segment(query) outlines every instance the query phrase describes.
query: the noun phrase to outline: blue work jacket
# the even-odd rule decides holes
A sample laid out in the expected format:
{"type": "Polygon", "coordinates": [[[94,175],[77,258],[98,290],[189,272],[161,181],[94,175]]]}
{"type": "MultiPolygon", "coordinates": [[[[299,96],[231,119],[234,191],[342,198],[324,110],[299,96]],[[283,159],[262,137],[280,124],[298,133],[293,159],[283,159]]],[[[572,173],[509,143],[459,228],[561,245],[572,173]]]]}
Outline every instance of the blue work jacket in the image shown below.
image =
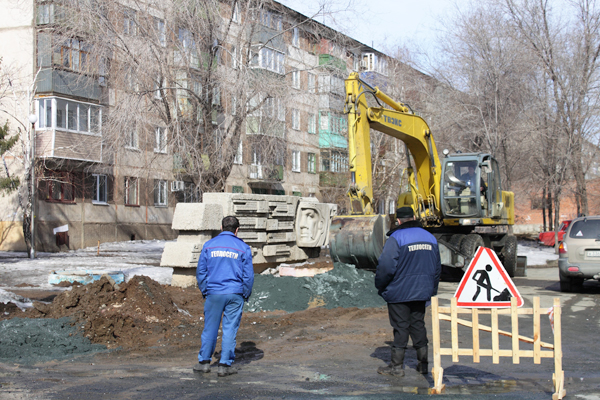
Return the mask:
{"type": "Polygon", "coordinates": [[[428,301],[432,296],[436,295],[441,274],[441,261],[437,241],[432,234],[421,228],[419,221],[407,221],[388,233],[389,237],[385,244],[378,262],[375,279],[375,284],[379,294],[388,303],[399,303],[413,301],[428,301]]]}
{"type": "Polygon", "coordinates": [[[251,249],[244,241],[228,231],[222,231],[219,235],[205,243],[202,249],[197,266],[196,276],[199,288],[204,296],[212,294],[241,294],[246,301],[251,295],[254,278],[251,249]]]}

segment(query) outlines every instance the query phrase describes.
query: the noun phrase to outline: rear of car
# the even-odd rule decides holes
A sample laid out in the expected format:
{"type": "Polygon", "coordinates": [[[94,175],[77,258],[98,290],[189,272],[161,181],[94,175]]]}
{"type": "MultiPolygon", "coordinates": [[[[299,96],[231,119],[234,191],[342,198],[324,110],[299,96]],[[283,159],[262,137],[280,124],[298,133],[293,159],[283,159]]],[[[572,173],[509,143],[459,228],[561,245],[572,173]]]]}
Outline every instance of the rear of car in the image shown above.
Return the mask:
{"type": "Polygon", "coordinates": [[[591,216],[589,217],[581,217],[572,221],[567,230],[562,242],[559,247],[559,258],[558,262],[559,268],[560,289],[564,292],[571,292],[581,290],[584,280],[589,279],[600,280],[600,216],[591,216]]]}

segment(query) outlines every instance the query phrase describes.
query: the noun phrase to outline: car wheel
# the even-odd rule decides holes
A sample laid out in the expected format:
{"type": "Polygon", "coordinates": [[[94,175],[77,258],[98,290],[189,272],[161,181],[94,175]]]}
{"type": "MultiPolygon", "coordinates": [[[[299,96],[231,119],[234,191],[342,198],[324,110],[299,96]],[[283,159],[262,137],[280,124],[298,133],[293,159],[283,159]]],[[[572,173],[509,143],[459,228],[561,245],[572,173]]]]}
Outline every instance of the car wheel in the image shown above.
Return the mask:
{"type": "Polygon", "coordinates": [[[465,264],[466,262],[465,268],[469,264],[474,256],[476,251],[480,246],[484,246],[485,244],[482,237],[477,234],[469,234],[464,237],[461,243],[461,251],[466,257],[465,264]]]}
{"type": "Polygon", "coordinates": [[[510,277],[514,277],[517,265],[517,238],[511,235],[506,237],[505,244],[501,251],[504,267],[510,277]]]}
{"type": "Polygon", "coordinates": [[[561,292],[580,292],[583,287],[583,279],[579,278],[573,278],[565,276],[559,273],[560,284],[560,288],[561,292]]]}

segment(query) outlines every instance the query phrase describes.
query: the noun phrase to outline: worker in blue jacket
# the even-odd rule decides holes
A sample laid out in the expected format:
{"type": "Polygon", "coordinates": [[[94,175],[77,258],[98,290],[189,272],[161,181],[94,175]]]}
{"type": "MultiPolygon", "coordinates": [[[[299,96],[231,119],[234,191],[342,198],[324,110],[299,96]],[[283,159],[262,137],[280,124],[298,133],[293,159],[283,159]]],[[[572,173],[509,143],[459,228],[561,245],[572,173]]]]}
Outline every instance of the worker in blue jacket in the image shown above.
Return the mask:
{"type": "Polygon", "coordinates": [[[437,293],[441,272],[441,263],[437,241],[433,235],[422,228],[420,222],[415,220],[413,209],[409,207],[402,207],[397,210],[396,215],[399,226],[387,233],[389,237],[385,244],[377,266],[375,284],[379,294],[388,304],[389,319],[394,333],[391,362],[387,367],[379,367],[378,373],[387,375],[404,376],[404,358],[409,336],[417,353],[417,372],[428,374],[427,334],[424,320],[426,304],[437,293]]]}
{"type": "Polygon", "coordinates": [[[210,373],[210,363],[215,350],[218,332],[222,320],[222,349],[218,369],[218,376],[225,376],[237,373],[237,369],[231,366],[235,358],[236,336],[240,325],[244,302],[250,297],[254,280],[251,248],[241,239],[237,237],[239,226],[239,220],[233,216],[229,216],[222,219],[222,232],[217,236],[204,244],[198,261],[196,275],[199,288],[205,299],[204,310],[204,327],[201,337],[201,348],[198,355],[199,363],[194,366],[194,371],[210,373]]]}

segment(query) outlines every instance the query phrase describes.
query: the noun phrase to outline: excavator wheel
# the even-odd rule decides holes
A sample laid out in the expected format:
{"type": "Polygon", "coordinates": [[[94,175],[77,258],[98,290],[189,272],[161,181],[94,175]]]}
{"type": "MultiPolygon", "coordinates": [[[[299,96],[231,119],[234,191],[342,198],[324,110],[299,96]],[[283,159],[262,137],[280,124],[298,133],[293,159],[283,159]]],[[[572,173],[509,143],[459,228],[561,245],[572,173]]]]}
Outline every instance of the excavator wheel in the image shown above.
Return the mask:
{"type": "Polygon", "coordinates": [[[467,257],[465,260],[465,270],[473,258],[479,246],[485,246],[483,238],[477,234],[467,234],[461,243],[461,252],[467,257]]]}
{"type": "Polygon", "coordinates": [[[383,249],[386,239],[386,233],[389,228],[389,217],[386,215],[370,215],[368,216],[341,216],[333,219],[330,230],[330,254],[333,261],[350,264],[354,264],[356,268],[370,270],[376,270],[378,263],[378,259],[383,249]]]}
{"type": "Polygon", "coordinates": [[[503,259],[503,264],[504,268],[510,277],[514,277],[517,267],[517,237],[510,235],[506,237],[506,240],[504,246],[501,251],[501,255],[503,259]]]}
{"type": "Polygon", "coordinates": [[[455,246],[459,249],[461,249],[461,245],[465,238],[465,235],[463,234],[455,234],[451,236],[449,243],[455,246]]]}

